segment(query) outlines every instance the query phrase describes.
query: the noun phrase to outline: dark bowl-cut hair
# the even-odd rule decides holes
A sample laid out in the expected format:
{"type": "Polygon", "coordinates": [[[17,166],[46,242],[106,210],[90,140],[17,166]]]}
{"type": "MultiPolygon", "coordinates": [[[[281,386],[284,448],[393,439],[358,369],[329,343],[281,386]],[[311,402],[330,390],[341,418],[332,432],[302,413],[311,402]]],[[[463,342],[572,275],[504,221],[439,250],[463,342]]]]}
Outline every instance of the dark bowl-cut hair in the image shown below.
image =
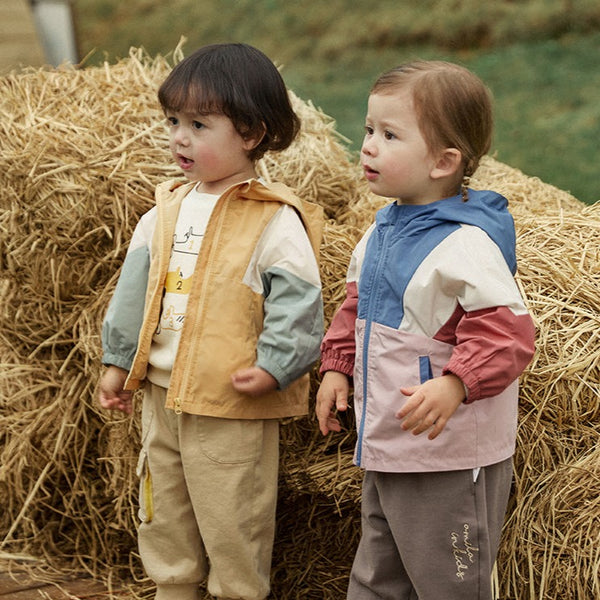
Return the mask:
{"type": "Polygon", "coordinates": [[[202,114],[223,114],[231,120],[237,132],[245,139],[255,138],[261,141],[249,153],[249,158],[254,161],[260,159],[265,152],[283,150],[291,144],[300,129],[300,120],[292,108],[286,86],[278,70],[269,58],[259,50],[249,45],[240,43],[226,43],[203,46],[177,64],[159,88],[158,98],[163,110],[175,112],[186,111],[202,114]]]}

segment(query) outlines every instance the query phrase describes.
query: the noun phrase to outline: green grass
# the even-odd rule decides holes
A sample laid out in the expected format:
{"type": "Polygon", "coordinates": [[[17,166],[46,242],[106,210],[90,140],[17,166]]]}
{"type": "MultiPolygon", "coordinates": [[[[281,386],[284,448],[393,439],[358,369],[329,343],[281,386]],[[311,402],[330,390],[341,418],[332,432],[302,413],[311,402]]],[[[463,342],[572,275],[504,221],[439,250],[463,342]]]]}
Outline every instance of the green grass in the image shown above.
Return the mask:
{"type": "Polygon", "coordinates": [[[286,81],[301,97],[310,98],[328,114],[336,118],[338,130],[352,141],[355,149],[360,148],[368,90],[379,71],[415,57],[448,59],[461,63],[476,72],[491,89],[494,96],[496,128],[491,152],[497,159],[570,192],[584,202],[591,203],[600,199],[600,175],[598,168],[600,157],[600,69],[597,64],[600,57],[600,33],[586,36],[566,37],[560,40],[545,40],[528,43],[520,42],[504,47],[474,52],[452,52],[426,47],[381,51],[375,56],[352,62],[351,56],[337,63],[335,70],[316,75],[290,66],[283,71],[286,81]],[[351,73],[351,77],[339,77],[339,72],[351,73]]]}
{"type": "Polygon", "coordinates": [[[367,95],[372,82],[381,71],[414,57],[446,59],[461,63],[476,72],[489,86],[495,98],[496,130],[493,151],[499,160],[570,192],[584,202],[591,203],[600,199],[600,182],[596,172],[600,156],[598,139],[600,132],[600,3],[595,0],[419,0],[383,0],[365,5],[348,0],[307,0],[301,3],[290,0],[175,0],[165,3],[154,0],[76,0],[75,8],[82,54],[95,50],[88,60],[89,65],[127,55],[130,46],[143,47],[151,54],[169,54],[183,35],[188,39],[184,49],[187,53],[202,44],[223,41],[246,41],[262,49],[280,66],[289,87],[336,119],[338,130],[352,141],[352,149],[360,149],[367,95]]]}

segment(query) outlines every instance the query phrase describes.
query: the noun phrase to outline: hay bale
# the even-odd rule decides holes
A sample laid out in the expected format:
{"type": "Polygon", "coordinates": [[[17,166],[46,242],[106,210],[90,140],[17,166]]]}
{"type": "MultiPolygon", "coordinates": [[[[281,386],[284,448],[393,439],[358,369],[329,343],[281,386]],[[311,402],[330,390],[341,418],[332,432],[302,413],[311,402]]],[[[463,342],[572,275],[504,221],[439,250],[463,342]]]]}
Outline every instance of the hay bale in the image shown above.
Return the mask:
{"type": "MultiPolygon", "coordinates": [[[[17,547],[53,562],[66,559],[75,567],[84,567],[96,576],[121,563],[135,545],[135,518],[127,504],[136,489],[129,468],[135,451],[132,446],[114,462],[106,442],[114,418],[97,410],[94,395],[100,369],[99,326],[137,217],[152,205],[152,189],[161,179],[175,173],[169,159],[166,133],[154,105],[155,87],[169,70],[165,60],[148,61],[135,51],[126,62],[91,70],[32,70],[0,79],[0,109],[4,117],[0,163],[5,180],[0,208],[3,289],[9,293],[2,298],[2,371],[0,376],[2,433],[0,480],[9,507],[0,516],[3,548],[17,547]],[[126,481],[115,482],[124,472],[126,481]]],[[[130,572],[128,559],[122,566],[125,574],[130,572]]]]}
{"type": "Polygon", "coordinates": [[[266,155],[259,165],[258,172],[268,181],[280,181],[294,189],[306,200],[320,204],[324,209],[325,217],[336,221],[348,210],[348,206],[359,200],[359,192],[352,184],[355,174],[353,162],[344,139],[335,129],[335,121],[318,109],[310,102],[303,101],[290,91],[292,105],[301,120],[302,126],[297,138],[291,147],[279,153],[266,155]]]}
{"type": "Polygon", "coordinates": [[[502,163],[486,155],[482,160],[480,165],[472,180],[472,185],[477,189],[492,189],[504,195],[510,202],[510,210],[516,220],[537,215],[556,215],[562,212],[580,212],[584,205],[569,193],[546,183],[535,177],[527,176],[517,169],[502,163]]]}
{"type": "Polygon", "coordinates": [[[505,536],[500,561],[508,560],[514,564],[512,572],[507,573],[513,581],[503,583],[508,597],[514,597],[510,591],[527,587],[531,598],[600,598],[599,558],[600,520],[600,456],[598,448],[592,448],[578,456],[560,463],[557,467],[530,477],[531,481],[513,500],[513,510],[505,531],[505,536]],[[512,555],[516,554],[519,558],[518,563],[512,555]]]}
{"type": "MultiPolygon", "coordinates": [[[[0,200],[0,492],[4,509],[0,516],[1,550],[38,556],[54,567],[81,568],[110,583],[115,576],[139,580],[130,597],[148,596],[151,585],[143,577],[135,549],[137,483],[134,472],[139,440],[139,411],[131,418],[99,411],[94,398],[100,367],[100,326],[135,222],[151,205],[155,184],[178,173],[172,163],[155,91],[170,68],[168,60],[134,51],[118,64],[79,70],[33,70],[0,79],[0,110],[3,114],[0,161],[4,193],[0,200]]],[[[598,597],[599,556],[591,540],[598,540],[599,333],[600,283],[599,279],[600,207],[585,207],[570,195],[486,156],[473,180],[473,186],[494,188],[508,196],[518,231],[519,283],[536,322],[538,337],[536,357],[522,378],[518,450],[515,459],[515,484],[500,552],[499,585],[502,597],[531,598],[598,597]]],[[[358,533],[361,472],[351,464],[354,436],[351,413],[344,432],[322,439],[312,415],[283,427],[278,533],[273,568],[274,597],[333,600],[343,595],[358,533]]],[[[292,101],[304,124],[298,140],[282,154],[265,156],[258,169],[265,178],[284,181],[304,197],[322,204],[328,217],[321,252],[321,267],[327,323],[345,295],[345,272],[352,249],[385,200],[371,195],[332,119],[292,94],[292,101]]],[[[319,382],[315,371],[312,377],[312,399],[319,382]]]]}

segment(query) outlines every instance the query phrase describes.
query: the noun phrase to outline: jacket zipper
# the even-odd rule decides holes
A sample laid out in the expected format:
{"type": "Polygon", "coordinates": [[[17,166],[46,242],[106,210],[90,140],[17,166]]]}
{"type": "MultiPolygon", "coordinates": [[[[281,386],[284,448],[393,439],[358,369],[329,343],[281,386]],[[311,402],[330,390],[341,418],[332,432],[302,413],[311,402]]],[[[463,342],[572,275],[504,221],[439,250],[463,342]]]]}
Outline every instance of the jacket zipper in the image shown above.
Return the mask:
{"type": "Polygon", "coordinates": [[[368,400],[367,401],[368,358],[371,329],[374,314],[377,303],[374,297],[375,287],[381,271],[385,256],[383,251],[390,229],[388,226],[379,230],[376,228],[373,233],[376,235],[381,235],[381,241],[377,247],[377,256],[375,268],[371,276],[369,295],[365,324],[362,353],[363,369],[363,378],[362,387],[363,397],[360,426],[357,434],[358,436],[356,457],[358,466],[361,466],[362,458],[362,450],[368,400]]]}

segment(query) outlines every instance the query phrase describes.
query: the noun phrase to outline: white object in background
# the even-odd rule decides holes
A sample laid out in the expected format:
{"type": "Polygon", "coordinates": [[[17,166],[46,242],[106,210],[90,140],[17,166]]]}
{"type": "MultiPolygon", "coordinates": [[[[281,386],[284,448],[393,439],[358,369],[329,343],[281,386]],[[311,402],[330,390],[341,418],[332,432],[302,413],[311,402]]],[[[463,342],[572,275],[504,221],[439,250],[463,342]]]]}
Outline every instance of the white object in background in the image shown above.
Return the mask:
{"type": "Polygon", "coordinates": [[[46,59],[51,65],[56,66],[66,62],[73,64],[79,63],[76,38],[70,0],[30,0],[35,23],[45,54],[46,59]]]}

